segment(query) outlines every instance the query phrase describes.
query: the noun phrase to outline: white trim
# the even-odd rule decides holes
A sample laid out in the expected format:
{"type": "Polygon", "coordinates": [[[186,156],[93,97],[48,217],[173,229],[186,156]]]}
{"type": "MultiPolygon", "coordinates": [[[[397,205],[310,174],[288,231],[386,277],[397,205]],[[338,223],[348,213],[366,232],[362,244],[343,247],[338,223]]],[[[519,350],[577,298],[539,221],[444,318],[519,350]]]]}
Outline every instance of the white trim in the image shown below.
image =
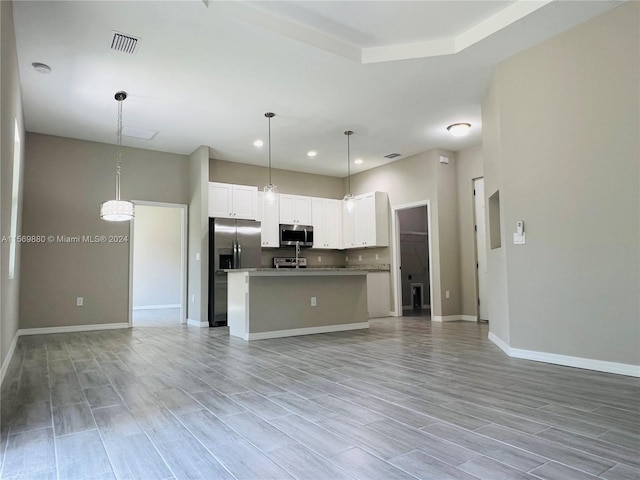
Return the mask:
{"type": "Polygon", "coordinates": [[[619,363],[572,356],[512,348],[496,336],[490,332],[488,338],[510,357],[572,367],[603,372],[629,376],[640,377],[640,365],[636,365],[619,363]]]}
{"type": "Polygon", "coordinates": [[[394,303],[392,316],[401,317],[403,308],[402,303],[401,278],[399,274],[400,258],[400,233],[398,211],[418,207],[426,207],[427,215],[429,271],[429,286],[431,303],[433,303],[433,292],[434,278],[433,259],[434,253],[432,243],[433,232],[432,223],[432,213],[430,201],[429,199],[411,203],[394,206],[391,211],[392,216],[391,223],[391,263],[392,285],[394,303]]]}
{"type": "Polygon", "coordinates": [[[291,329],[272,331],[268,332],[244,333],[241,338],[248,341],[266,339],[313,334],[334,332],[369,328],[369,321],[365,322],[361,322],[348,324],[326,325],[328,326],[311,327],[291,329]]]}
{"type": "MultiPolygon", "coordinates": [[[[182,304],[177,306],[180,310],[180,324],[187,324],[187,274],[188,252],[188,204],[162,202],[138,200],[130,200],[135,205],[160,207],[167,208],[179,208],[181,212],[181,277],[180,281],[181,287],[181,292],[180,297],[182,304]]],[[[129,261],[129,291],[128,306],[129,316],[128,320],[129,326],[133,326],[133,310],[137,308],[133,308],[133,251],[134,233],[135,217],[130,223],[130,234],[129,238],[130,242],[129,261]]],[[[175,307],[165,307],[168,308],[177,308],[175,307]]]]}
{"type": "Polygon", "coordinates": [[[493,333],[489,331],[488,338],[488,339],[504,352],[506,354],[510,356],[510,346],[505,342],[493,333]]]}
{"type": "Polygon", "coordinates": [[[0,373],[0,385],[1,385],[8,369],[8,367],[13,358],[15,351],[19,335],[17,331],[13,339],[8,352],[2,365],[0,373]]]}
{"type": "Polygon", "coordinates": [[[201,321],[193,319],[187,319],[187,323],[188,325],[200,328],[207,328],[210,326],[209,325],[208,321],[201,321]]]}
{"type": "Polygon", "coordinates": [[[139,306],[135,306],[133,307],[133,311],[141,310],[145,310],[166,309],[179,308],[182,306],[179,304],[168,304],[164,305],[157,305],[139,306]]]}
{"type": "Polygon", "coordinates": [[[469,315],[451,315],[449,316],[432,316],[432,321],[437,322],[463,321],[468,321],[477,322],[477,317],[469,315]]]}
{"type": "Polygon", "coordinates": [[[90,325],[78,325],[70,326],[50,327],[46,327],[23,329],[18,329],[17,336],[47,334],[64,333],[100,330],[119,329],[123,329],[130,328],[129,323],[125,322],[119,323],[98,324],[90,325]]]}

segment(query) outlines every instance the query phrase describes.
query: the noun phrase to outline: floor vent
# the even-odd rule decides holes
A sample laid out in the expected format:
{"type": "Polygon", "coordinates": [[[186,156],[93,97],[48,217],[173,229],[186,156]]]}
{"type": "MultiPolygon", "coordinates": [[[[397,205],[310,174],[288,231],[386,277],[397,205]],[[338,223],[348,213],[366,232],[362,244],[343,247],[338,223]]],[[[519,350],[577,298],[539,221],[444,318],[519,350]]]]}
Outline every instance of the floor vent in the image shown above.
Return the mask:
{"type": "Polygon", "coordinates": [[[132,54],[136,53],[139,43],[140,39],[130,35],[128,35],[113,31],[113,34],[111,44],[111,49],[114,50],[129,54],[132,54]]]}
{"type": "Polygon", "coordinates": [[[401,156],[401,154],[397,153],[391,153],[389,154],[384,156],[384,158],[392,159],[401,156]]]}

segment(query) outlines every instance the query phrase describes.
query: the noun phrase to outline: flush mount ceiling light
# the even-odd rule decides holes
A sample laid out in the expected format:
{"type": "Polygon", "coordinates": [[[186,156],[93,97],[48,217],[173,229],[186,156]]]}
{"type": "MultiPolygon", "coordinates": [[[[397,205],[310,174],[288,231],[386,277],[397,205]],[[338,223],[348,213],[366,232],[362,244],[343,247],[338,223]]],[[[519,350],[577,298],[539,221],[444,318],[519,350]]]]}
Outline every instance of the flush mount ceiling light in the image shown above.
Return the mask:
{"type": "Polygon", "coordinates": [[[317,156],[317,152],[312,150],[312,151],[307,152],[307,156],[311,158],[313,158],[317,156]]]}
{"type": "Polygon", "coordinates": [[[272,112],[268,112],[264,114],[268,119],[268,140],[269,178],[268,184],[264,188],[264,198],[267,203],[275,203],[277,196],[277,186],[272,183],[271,172],[271,119],[276,115],[272,112]]]}
{"type": "Polygon", "coordinates": [[[47,65],[43,63],[38,62],[34,62],[31,64],[35,71],[39,73],[46,74],[52,73],[51,72],[51,68],[47,65]]]}
{"type": "Polygon", "coordinates": [[[456,123],[451,125],[446,128],[452,136],[459,137],[466,136],[471,128],[471,124],[467,123],[456,123]]]}
{"type": "Polygon", "coordinates": [[[363,163],[363,160],[359,158],[354,160],[354,164],[359,165],[363,163]]]}
{"type": "Polygon", "coordinates": [[[258,148],[263,146],[263,141],[258,139],[259,140],[254,141],[253,145],[258,148]]]}
{"type": "Polygon", "coordinates": [[[352,213],[355,208],[355,200],[353,194],[351,193],[350,176],[350,136],[355,132],[348,130],[343,133],[347,136],[347,154],[348,176],[348,193],[344,197],[345,209],[348,213],[352,213]]]}
{"type": "Polygon", "coordinates": [[[116,160],[116,171],[115,194],[115,200],[107,201],[101,204],[100,213],[100,217],[105,220],[112,221],[127,221],[134,218],[134,207],[133,203],[120,199],[121,166],[122,160],[122,102],[127,98],[127,92],[120,91],[115,94],[115,98],[118,103],[117,147],[116,160]]]}

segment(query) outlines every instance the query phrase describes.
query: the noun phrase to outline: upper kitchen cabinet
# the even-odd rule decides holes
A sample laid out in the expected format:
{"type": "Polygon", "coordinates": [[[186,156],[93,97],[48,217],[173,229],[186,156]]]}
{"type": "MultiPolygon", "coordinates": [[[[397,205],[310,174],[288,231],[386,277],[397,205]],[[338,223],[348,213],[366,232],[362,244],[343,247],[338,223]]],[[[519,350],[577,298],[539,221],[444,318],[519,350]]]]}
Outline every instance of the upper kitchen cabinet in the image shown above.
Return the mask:
{"type": "Polygon", "coordinates": [[[209,194],[208,203],[209,217],[217,217],[256,220],[257,193],[257,187],[253,186],[238,185],[214,182],[209,182],[209,194]]]}
{"type": "Polygon", "coordinates": [[[312,220],[311,197],[286,194],[279,194],[279,216],[281,224],[289,224],[312,225],[312,220]]]}
{"type": "Polygon", "coordinates": [[[355,196],[355,207],[353,212],[344,211],[343,216],[343,248],[351,248],[381,247],[389,245],[389,231],[388,198],[386,193],[382,192],[372,192],[355,196]]]}
{"type": "Polygon", "coordinates": [[[338,249],[342,248],[342,200],[319,198],[312,198],[312,218],[314,230],[314,241],[313,248],[338,249]]]}
{"type": "Polygon", "coordinates": [[[263,192],[258,192],[258,217],[257,219],[261,221],[261,247],[279,247],[279,203],[277,197],[275,202],[267,202],[265,201],[263,192]]]}

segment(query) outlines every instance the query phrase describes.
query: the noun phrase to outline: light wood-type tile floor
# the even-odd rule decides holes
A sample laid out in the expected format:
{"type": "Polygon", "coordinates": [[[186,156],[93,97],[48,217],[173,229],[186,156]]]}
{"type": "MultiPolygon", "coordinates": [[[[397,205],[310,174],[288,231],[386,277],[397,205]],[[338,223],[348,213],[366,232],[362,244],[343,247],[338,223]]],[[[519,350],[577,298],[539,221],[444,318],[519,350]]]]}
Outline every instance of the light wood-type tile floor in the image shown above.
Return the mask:
{"type": "Polygon", "coordinates": [[[2,387],[0,453],[2,479],[170,479],[174,478],[231,479],[467,479],[508,480],[529,479],[568,480],[575,479],[638,480],[640,476],[640,383],[639,379],[509,358],[487,340],[488,325],[468,322],[431,323],[427,317],[374,319],[367,330],[247,342],[229,337],[227,328],[199,329],[182,325],[21,337],[2,387]]]}

